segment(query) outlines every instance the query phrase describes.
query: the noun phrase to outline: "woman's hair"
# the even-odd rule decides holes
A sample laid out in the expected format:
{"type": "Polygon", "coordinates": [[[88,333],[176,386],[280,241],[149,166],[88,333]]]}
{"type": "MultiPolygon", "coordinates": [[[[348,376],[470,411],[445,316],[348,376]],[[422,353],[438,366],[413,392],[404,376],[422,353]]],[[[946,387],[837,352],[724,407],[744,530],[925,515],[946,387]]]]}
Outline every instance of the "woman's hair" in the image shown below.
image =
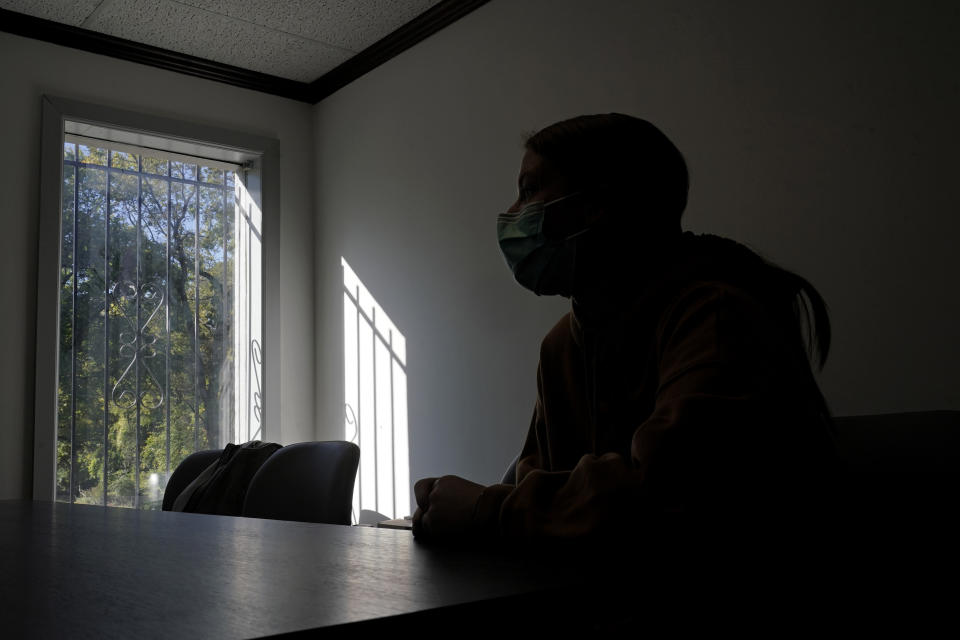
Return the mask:
{"type": "Polygon", "coordinates": [[[797,340],[807,353],[811,364],[817,364],[822,371],[829,354],[832,335],[826,302],[812,284],[801,276],[775,264],[748,247],[732,239],[711,234],[703,234],[696,237],[696,254],[712,267],[712,273],[721,279],[741,285],[746,285],[763,296],[773,308],[792,317],[797,329],[797,340]]]}
{"type": "Polygon", "coordinates": [[[648,121],[618,113],[579,116],[550,125],[528,137],[525,142],[525,147],[543,158],[577,190],[592,192],[604,202],[613,205],[611,211],[626,228],[637,227],[653,230],[679,231],[680,218],[686,206],[689,181],[687,167],[682,154],[660,130],[648,121]]]}
{"type": "Polygon", "coordinates": [[[794,273],[775,266],[772,267],[782,272],[784,278],[796,288],[797,293],[794,299],[794,311],[799,323],[802,316],[802,326],[806,328],[806,347],[811,361],[816,357],[821,372],[825,365],[830,349],[832,333],[826,303],[822,297],[809,281],[794,273]]]}
{"type": "MultiPolygon", "coordinates": [[[[797,274],[782,268],[767,261],[767,265],[782,282],[788,294],[792,294],[792,317],[795,321],[812,368],[815,360],[819,371],[823,370],[830,350],[832,333],[826,302],[811,283],[797,274]]],[[[820,414],[830,424],[833,434],[836,435],[836,427],[832,420],[829,405],[811,374],[807,380],[818,402],[820,414]]]]}
{"type": "Polygon", "coordinates": [[[812,366],[815,362],[820,371],[824,368],[831,346],[832,332],[826,303],[814,286],[803,277],[768,261],[763,260],[765,266],[783,293],[785,293],[791,304],[791,315],[795,319],[801,342],[804,346],[812,366]]]}

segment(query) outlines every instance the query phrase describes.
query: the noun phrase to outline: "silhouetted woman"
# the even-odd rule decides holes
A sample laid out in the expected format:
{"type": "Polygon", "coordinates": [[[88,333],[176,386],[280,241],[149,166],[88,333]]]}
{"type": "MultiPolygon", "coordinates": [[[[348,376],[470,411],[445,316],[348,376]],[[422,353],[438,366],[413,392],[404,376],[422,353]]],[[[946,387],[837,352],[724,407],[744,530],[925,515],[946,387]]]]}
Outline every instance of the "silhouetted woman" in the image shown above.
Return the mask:
{"type": "Polygon", "coordinates": [[[580,116],[548,126],[528,139],[519,174],[517,201],[497,219],[500,248],[518,283],[537,294],[569,296],[572,308],[543,339],[537,376],[537,397],[529,431],[516,468],[516,485],[481,486],[453,475],[420,480],[414,488],[419,508],[414,517],[414,535],[425,540],[484,538],[506,541],[589,538],[655,527],[666,521],[739,524],[776,519],[799,523],[828,512],[837,463],[830,412],[810,369],[814,356],[822,369],[829,351],[830,329],[825,303],[805,279],[770,264],[733,240],[681,231],[680,221],[687,202],[688,172],[682,155],[666,136],[649,122],[622,114],[580,116]]]}

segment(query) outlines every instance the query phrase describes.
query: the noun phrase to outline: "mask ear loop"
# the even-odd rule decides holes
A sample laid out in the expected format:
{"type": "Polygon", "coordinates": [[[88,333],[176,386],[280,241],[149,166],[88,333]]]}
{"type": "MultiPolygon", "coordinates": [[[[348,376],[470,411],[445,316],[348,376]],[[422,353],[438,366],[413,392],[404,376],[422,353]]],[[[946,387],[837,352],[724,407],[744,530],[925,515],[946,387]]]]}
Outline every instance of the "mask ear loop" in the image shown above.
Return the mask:
{"type": "Polygon", "coordinates": [[[561,201],[578,196],[583,194],[583,190],[579,190],[565,195],[557,198],[553,200],[548,202],[544,202],[544,207],[548,206],[561,201]]]}
{"type": "MultiPolygon", "coordinates": [[[[580,244],[579,242],[575,242],[573,248],[573,257],[571,270],[570,297],[572,299],[578,278],[577,277],[579,264],[580,244]]],[[[572,234],[565,239],[565,243],[577,238],[587,233],[593,229],[590,225],[581,230],[572,234]]]]}
{"type": "MultiPolygon", "coordinates": [[[[563,201],[580,196],[584,194],[584,190],[579,190],[554,199],[548,202],[544,202],[542,206],[545,213],[549,208],[549,207],[563,201]]],[[[590,227],[589,226],[561,238],[550,239],[551,244],[558,244],[563,243],[576,237],[587,231],[590,227]]]]}
{"type": "MultiPolygon", "coordinates": [[[[556,246],[566,244],[572,244],[572,263],[570,267],[570,292],[566,297],[572,298],[575,284],[578,265],[579,252],[579,243],[575,242],[571,243],[569,242],[591,230],[591,227],[587,227],[553,243],[556,246]]],[[[540,284],[546,272],[541,272],[535,287],[535,292],[539,295],[544,295],[538,292],[541,290],[540,284]]]]}
{"type": "Polygon", "coordinates": [[[572,234],[563,239],[567,241],[578,237],[590,231],[593,228],[588,226],[583,229],[572,234]]]}

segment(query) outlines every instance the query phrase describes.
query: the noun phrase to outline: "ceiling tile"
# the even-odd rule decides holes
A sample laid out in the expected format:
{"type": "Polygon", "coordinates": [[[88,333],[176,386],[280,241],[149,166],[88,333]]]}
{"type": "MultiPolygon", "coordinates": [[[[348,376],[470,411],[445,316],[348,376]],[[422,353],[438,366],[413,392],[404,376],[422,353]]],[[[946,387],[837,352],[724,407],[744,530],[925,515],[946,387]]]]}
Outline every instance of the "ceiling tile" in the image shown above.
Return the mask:
{"type": "Polygon", "coordinates": [[[352,56],[351,52],[308,39],[288,34],[282,34],[282,50],[280,56],[274,61],[270,61],[274,70],[265,72],[305,82],[312,82],[344,62],[352,56]]]}
{"type": "Polygon", "coordinates": [[[283,78],[306,82],[312,82],[437,4],[441,0],[0,0],[0,8],[6,9],[156,47],[283,78]]]}
{"type": "Polygon", "coordinates": [[[108,2],[86,27],[107,34],[207,59],[285,78],[309,82],[351,57],[350,52],[287,34],[242,20],[228,17],[169,0],[108,0],[108,2]]]}
{"type": "Polygon", "coordinates": [[[335,46],[358,52],[400,27],[436,4],[438,0],[177,0],[192,6],[283,31],[335,46]]]}
{"type": "Polygon", "coordinates": [[[94,10],[100,4],[102,0],[0,0],[0,8],[9,10],[73,26],[80,26],[83,22],[94,10]]]}

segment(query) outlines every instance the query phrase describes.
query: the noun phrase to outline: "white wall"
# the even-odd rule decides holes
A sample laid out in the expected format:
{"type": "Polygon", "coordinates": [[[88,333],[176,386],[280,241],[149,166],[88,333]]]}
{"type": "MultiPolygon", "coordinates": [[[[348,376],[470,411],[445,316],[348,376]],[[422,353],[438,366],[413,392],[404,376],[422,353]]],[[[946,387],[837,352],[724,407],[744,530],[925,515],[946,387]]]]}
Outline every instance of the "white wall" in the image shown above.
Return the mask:
{"type": "Polygon", "coordinates": [[[837,414],[960,407],[957,275],[960,198],[951,186],[958,172],[960,85],[957,81],[959,17],[952,1],[924,2],[922,7],[876,2],[808,2],[774,10],[764,2],[494,0],[314,106],[0,33],[0,133],[6,146],[0,160],[2,278],[4,366],[0,368],[0,498],[27,496],[31,485],[40,96],[45,93],[228,127],[281,140],[282,170],[281,252],[273,269],[281,290],[280,394],[268,437],[285,442],[342,437],[342,333],[339,256],[344,255],[408,338],[412,478],[451,472],[492,483],[521,444],[532,409],[538,340],[567,307],[560,299],[539,299],[515,286],[496,249],[493,219],[513,201],[522,132],[580,113],[622,111],[651,119],[674,139],[691,164],[692,188],[686,228],[732,236],[812,280],[831,305],[836,344],[821,383],[837,414]]]}
{"type": "Polygon", "coordinates": [[[533,407],[539,339],[567,308],[561,299],[538,299],[514,284],[495,243],[494,217],[514,200],[521,132],[582,113],[620,111],[647,118],[660,126],[687,156],[693,185],[685,228],[734,237],[809,279],[824,295],[832,311],[836,341],[821,384],[837,415],[960,407],[957,277],[960,273],[960,197],[953,185],[960,170],[960,84],[958,80],[960,19],[954,3],[814,2],[791,3],[686,1],[494,0],[321,102],[315,112],[317,239],[317,412],[320,437],[342,437],[342,332],[339,257],[344,255],[407,337],[412,479],[454,472],[484,483],[493,482],[521,445],[533,407]]]}
{"type": "Polygon", "coordinates": [[[268,322],[273,318],[276,334],[268,333],[265,357],[268,377],[268,410],[267,439],[284,443],[313,439],[313,246],[311,105],[10,35],[0,32],[0,139],[2,143],[0,179],[2,233],[0,239],[2,262],[0,333],[3,338],[3,365],[0,369],[0,406],[4,415],[0,424],[0,498],[29,497],[32,489],[36,306],[41,94],[49,94],[279,139],[282,158],[279,252],[268,258],[268,282],[274,282],[279,302],[269,313],[268,322]]]}

